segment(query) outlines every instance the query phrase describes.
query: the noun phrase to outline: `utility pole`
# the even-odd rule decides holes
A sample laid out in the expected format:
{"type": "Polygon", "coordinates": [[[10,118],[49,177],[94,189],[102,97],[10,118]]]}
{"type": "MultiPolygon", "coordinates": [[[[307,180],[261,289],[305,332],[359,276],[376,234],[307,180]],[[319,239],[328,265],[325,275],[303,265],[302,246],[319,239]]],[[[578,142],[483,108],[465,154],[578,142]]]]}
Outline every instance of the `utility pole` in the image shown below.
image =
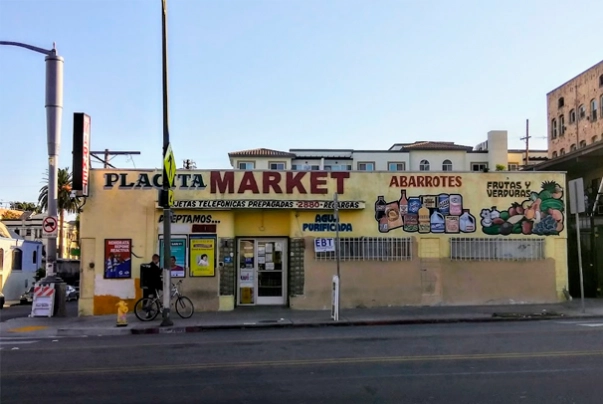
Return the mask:
{"type": "Polygon", "coordinates": [[[576,147],[578,147],[580,141],[579,136],[579,123],[580,119],[582,119],[581,115],[581,111],[579,109],[580,103],[578,97],[577,83],[575,86],[575,114],[576,120],[575,118],[576,128],[576,147]]]}
{"type": "Polygon", "coordinates": [[[174,184],[176,169],[174,157],[170,143],[169,128],[168,85],[167,42],[167,7],[166,0],[162,0],[162,78],[163,112],[163,182],[162,186],[163,198],[159,198],[163,203],[163,212],[164,222],[163,233],[164,243],[163,294],[163,304],[162,321],[160,326],[170,326],[174,324],[170,317],[171,283],[170,275],[171,261],[171,211],[170,207],[173,201],[173,192],[171,188],[174,184]]]}
{"type": "Polygon", "coordinates": [[[525,167],[527,168],[529,165],[529,140],[531,137],[529,134],[529,119],[526,119],[526,133],[525,137],[520,138],[520,140],[525,140],[525,167]]]}
{"type": "Polygon", "coordinates": [[[117,156],[124,156],[139,155],[142,153],[139,151],[110,151],[108,148],[103,151],[91,151],[90,154],[91,156],[100,162],[105,166],[102,168],[106,169],[110,167],[115,168],[110,162],[111,158],[117,156]],[[104,158],[98,156],[103,154],[104,158]]]}
{"type": "Polygon", "coordinates": [[[187,159],[183,161],[183,168],[188,170],[192,170],[197,168],[196,163],[195,161],[188,159],[187,159]]]}
{"type": "MultiPolygon", "coordinates": [[[[46,110],[47,132],[48,165],[49,169],[48,182],[48,216],[56,219],[58,215],[58,191],[57,186],[58,162],[60,147],[63,105],[63,75],[64,59],[58,55],[55,42],[52,49],[48,50],[22,43],[7,41],[0,41],[0,45],[16,46],[46,55],[45,106],[46,110]]],[[[55,285],[55,299],[56,305],[55,316],[65,316],[65,296],[66,286],[62,279],[56,276],[57,246],[57,235],[48,236],[46,263],[46,270],[47,276],[41,282],[55,285]]]]}

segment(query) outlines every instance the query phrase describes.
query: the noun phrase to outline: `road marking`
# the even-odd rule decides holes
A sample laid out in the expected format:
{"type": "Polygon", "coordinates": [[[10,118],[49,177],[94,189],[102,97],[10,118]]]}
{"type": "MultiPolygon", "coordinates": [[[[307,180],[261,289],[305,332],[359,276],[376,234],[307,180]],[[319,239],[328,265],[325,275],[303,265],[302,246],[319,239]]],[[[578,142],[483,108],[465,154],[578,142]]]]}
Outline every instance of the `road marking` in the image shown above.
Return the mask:
{"type": "Polygon", "coordinates": [[[12,347],[12,351],[13,350],[19,349],[14,345],[18,345],[31,344],[39,342],[39,340],[27,340],[18,338],[4,337],[0,337],[0,350],[4,350],[4,348],[7,348],[12,347]]]}
{"type": "Polygon", "coordinates": [[[19,333],[31,332],[35,331],[44,330],[48,328],[48,326],[23,326],[25,327],[21,327],[7,330],[10,332],[19,333]]]}
{"type": "Polygon", "coordinates": [[[583,324],[578,324],[579,326],[592,327],[602,327],[603,325],[603,323],[585,323],[583,324]]]}
{"type": "MultiPolygon", "coordinates": [[[[363,364],[376,363],[400,363],[407,362],[477,360],[508,359],[553,358],[561,358],[587,356],[603,356],[603,351],[556,351],[552,352],[516,353],[459,354],[441,355],[407,356],[351,358],[330,358],[299,360],[264,361],[248,362],[210,363],[161,365],[149,365],[125,367],[119,367],[119,372],[144,373],[186,370],[197,370],[260,367],[275,367],[298,366],[323,365],[363,364]]],[[[2,376],[5,378],[23,376],[44,376],[88,373],[87,374],[115,373],[116,367],[108,368],[89,368],[53,371],[38,371],[32,370],[12,371],[2,376]]]]}
{"type": "MultiPolygon", "coordinates": [[[[338,342],[346,340],[361,341],[365,340],[372,341],[375,337],[375,335],[360,336],[356,335],[338,335],[314,337],[306,334],[299,337],[267,338],[259,336],[256,338],[234,338],[229,339],[225,338],[215,339],[178,342],[158,342],[140,343],[138,338],[131,344],[125,343],[126,339],[120,339],[119,344],[108,344],[89,346],[64,346],[59,349],[64,350],[69,350],[74,351],[83,350],[90,351],[100,349],[123,349],[128,350],[133,346],[137,348],[142,347],[159,347],[167,345],[174,347],[184,345],[188,346],[192,344],[200,346],[205,345],[224,345],[258,343],[276,343],[322,341],[336,341],[338,342]]],[[[456,338],[465,336],[470,337],[476,337],[485,336],[490,338],[505,335],[520,335],[539,334],[543,332],[538,329],[526,331],[493,331],[466,333],[450,333],[445,338],[456,338]]],[[[425,334],[424,333],[416,334],[410,333],[396,334],[384,338],[391,340],[398,340],[410,338],[419,338],[424,337],[428,338],[442,336],[440,335],[431,333],[425,334]]],[[[575,327],[573,328],[555,329],[555,334],[567,334],[595,332],[599,332],[592,328],[588,329],[575,327]]],[[[27,349],[30,351],[43,351],[56,350],[56,347],[45,346],[27,349]]],[[[61,338],[88,338],[88,335],[79,335],[77,336],[61,336],[61,338]]],[[[198,337],[209,337],[215,335],[210,333],[198,333],[198,337]]],[[[146,335],[138,335],[139,338],[152,338],[157,335],[148,336],[146,335]]],[[[175,336],[192,335],[190,334],[169,334],[175,336]]],[[[98,337],[107,337],[99,333],[98,337]]]]}

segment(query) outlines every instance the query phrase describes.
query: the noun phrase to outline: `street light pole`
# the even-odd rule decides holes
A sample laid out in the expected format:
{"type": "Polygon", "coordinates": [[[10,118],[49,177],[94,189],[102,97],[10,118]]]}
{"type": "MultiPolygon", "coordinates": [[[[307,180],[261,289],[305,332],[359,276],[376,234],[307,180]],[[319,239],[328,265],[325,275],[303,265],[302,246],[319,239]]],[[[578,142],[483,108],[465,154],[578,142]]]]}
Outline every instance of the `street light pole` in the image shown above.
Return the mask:
{"type": "MultiPolygon", "coordinates": [[[[49,171],[48,180],[48,216],[58,217],[57,197],[58,193],[57,186],[57,166],[60,148],[60,140],[62,121],[63,99],[63,69],[64,59],[58,55],[55,43],[52,50],[47,50],[23,43],[7,41],[0,41],[0,45],[14,46],[23,48],[46,55],[45,59],[46,65],[45,103],[47,126],[47,139],[49,171]]],[[[56,235],[48,238],[46,257],[48,279],[56,276],[57,242],[56,235]]]]}
{"type": "MultiPolygon", "coordinates": [[[[57,182],[58,160],[60,148],[63,105],[63,73],[64,59],[57,54],[56,44],[49,50],[18,42],[6,41],[0,41],[0,45],[20,47],[46,55],[45,103],[47,127],[48,169],[48,198],[47,202],[48,216],[56,218],[58,214],[58,198],[57,182]]],[[[56,266],[57,254],[57,235],[48,236],[46,256],[46,277],[41,282],[46,283],[55,283],[55,299],[56,303],[55,316],[65,316],[65,308],[64,299],[66,287],[62,279],[57,276],[56,266]]]]}
{"type": "Polygon", "coordinates": [[[168,197],[167,196],[170,190],[170,183],[173,179],[167,178],[169,174],[165,167],[165,161],[170,147],[169,124],[168,91],[167,39],[167,7],[166,0],[162,0],[162,78],[163,112],[163,158],[164,164],[162,189],[164,193],[163,220],[164,225],[163,230],[163,243],[164,247],[163,256],[164,265],[163,280],[163,302],[162,321],[160,326],[170,326],[174,324],[170,317],[170,309],[171,287],[170,271],[171,265],[171,211],[168,197]]]}

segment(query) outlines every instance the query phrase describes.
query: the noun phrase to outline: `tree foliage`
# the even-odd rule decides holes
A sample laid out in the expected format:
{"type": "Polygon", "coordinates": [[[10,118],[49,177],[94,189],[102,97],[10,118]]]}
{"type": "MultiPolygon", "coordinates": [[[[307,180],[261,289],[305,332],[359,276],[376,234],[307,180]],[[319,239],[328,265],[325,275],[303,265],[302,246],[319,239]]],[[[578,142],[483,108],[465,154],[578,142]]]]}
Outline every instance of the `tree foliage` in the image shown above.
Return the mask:
{"type": "MultiPolygon", "coordinates": [[[[59,258],[61,258],[63,238],[63,231],[64,217],[65,213],[75,213],[77,210],[77,205],[75,201],[71,199],[72,183],[72,175],[68,168],[61,169],[59,167],[57,175],[57,205],[59,217],[59,233],[58,238],[59,244],[58,248],[59,258]]],[[[39,191],[38,203],[42,211],[48,211],[48,185],[45,185],[39,191]]],[[[48,183],[48,170],[44,179],[46,184],[48,183]]]]}
{"type": "Polygon", "coordinates": [[[15,210],[19,210],[23,211],[36,213],[40,213],[40,209],[38,205],[36,203],[30,202],[22,202],[12,201],[14,202],[10,202],[10,209],[15,210]]]}

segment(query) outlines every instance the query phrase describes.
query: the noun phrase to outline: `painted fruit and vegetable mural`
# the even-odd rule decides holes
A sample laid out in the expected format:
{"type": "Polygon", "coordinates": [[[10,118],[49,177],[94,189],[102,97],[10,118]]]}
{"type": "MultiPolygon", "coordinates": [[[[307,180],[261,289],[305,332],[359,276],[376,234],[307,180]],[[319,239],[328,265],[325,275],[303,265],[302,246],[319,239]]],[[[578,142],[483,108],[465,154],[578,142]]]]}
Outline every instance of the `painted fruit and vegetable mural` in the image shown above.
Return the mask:
{"type": "Polygon", "coordinates": [[[563,189],[556,181],[546,181],[542,183],[540,192],[531,191],[529,198],[521,202],[514,202],[510,206],[500,207],[493,206],[487,209],[482,209],[480,213],[482,230],[486,235],[504,235],[517,234],[547,236],[560,234],[564,228],[564,212],[563,189]]]}

